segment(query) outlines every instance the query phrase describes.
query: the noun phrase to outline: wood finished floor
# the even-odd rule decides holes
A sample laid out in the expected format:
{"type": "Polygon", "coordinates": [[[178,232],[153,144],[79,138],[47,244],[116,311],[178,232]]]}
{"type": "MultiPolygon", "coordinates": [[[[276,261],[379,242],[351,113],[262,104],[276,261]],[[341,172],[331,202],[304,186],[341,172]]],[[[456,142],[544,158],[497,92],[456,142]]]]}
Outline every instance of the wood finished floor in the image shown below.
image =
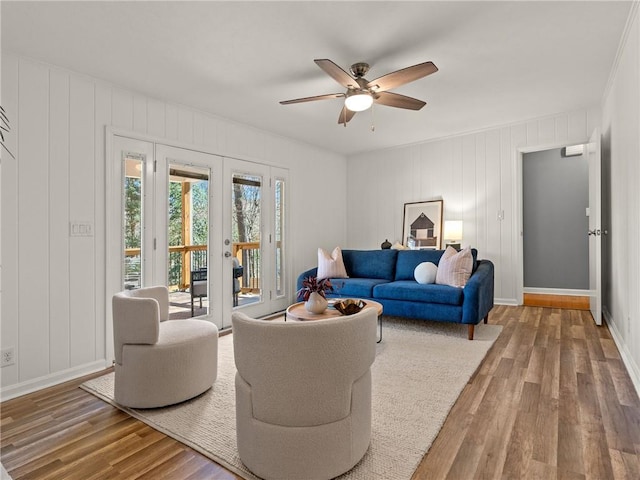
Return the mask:
{"type": "MultiPolygon", "coordinates": [[[[640,479],[640,402],[607,328],[595,326],[588,312],[545,308],[496,306],[488,323],[504,325],[503,332],[457,401],[436,440],[414,474],[413,480],[454,479],[640,479]]],[[[238,477],[180,443],[156,431],[78,388],[85,378],[1,403],[1,461],[15,480],[24,479],[234,479],[238,477]]]]}

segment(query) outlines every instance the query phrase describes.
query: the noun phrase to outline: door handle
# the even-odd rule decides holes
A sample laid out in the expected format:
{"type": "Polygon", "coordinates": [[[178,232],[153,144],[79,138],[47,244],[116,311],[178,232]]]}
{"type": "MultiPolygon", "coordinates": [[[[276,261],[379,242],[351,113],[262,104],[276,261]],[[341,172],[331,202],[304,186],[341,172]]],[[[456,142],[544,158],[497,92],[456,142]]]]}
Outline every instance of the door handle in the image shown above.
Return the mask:
{"type": "Polygon", "coordinates": [[[231,252],[227,251],[224,252],[224,257],[228,258],[232,256],[231,252]]]}
{"type": "Polygon", "coordinates": [[[601,230],[599,229],[594,229],[592,230],[588,230],[588,235],[591,236],[591,235],[595,236],[599,236],[601,234],[601,230]]]}

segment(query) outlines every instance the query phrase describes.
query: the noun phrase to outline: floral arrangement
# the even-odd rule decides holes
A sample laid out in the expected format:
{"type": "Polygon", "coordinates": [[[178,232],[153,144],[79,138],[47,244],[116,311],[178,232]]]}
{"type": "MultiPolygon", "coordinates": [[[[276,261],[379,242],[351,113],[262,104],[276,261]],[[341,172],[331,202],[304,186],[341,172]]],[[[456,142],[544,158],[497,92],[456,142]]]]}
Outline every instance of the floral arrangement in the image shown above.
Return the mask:
{"type": "Polygon", "coordinates": [[[326,292],[333,291],[333,287],[331,283],[329,278],[325,278],[317,281],[317,277],[310,276],[304,278],[302,283],[302,287],[297,293],[297,298],[306,301],[310,298],[311,293],[316,292],[322,296],[322,297],[326,298],[326,292]]]}

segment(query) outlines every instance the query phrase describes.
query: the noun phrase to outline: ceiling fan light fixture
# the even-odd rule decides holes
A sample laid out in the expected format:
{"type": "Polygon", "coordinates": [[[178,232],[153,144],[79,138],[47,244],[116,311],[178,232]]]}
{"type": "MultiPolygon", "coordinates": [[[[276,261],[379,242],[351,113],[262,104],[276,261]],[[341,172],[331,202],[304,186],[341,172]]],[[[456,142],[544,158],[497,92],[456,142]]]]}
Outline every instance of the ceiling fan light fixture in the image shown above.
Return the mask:
{"type": "Polygon", "coordinates": [[[345,105],[348,110],[355,112],[360,112],[366,110],[372,106],[373,102],[373,98],[371,94],[365,91],[355,91],[355,92],[347,96],[345,100],[345,105]]]}

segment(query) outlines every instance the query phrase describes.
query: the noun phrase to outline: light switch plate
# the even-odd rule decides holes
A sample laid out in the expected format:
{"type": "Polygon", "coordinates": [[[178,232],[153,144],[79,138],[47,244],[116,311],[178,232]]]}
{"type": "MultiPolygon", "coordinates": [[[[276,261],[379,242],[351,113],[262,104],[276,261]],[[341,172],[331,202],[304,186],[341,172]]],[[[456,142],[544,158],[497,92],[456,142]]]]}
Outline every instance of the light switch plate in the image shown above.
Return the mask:
{"type": "Polygon", "coordinates": [[[93,222],[70,222],[70,237],[93,237],[93,222]]]}

